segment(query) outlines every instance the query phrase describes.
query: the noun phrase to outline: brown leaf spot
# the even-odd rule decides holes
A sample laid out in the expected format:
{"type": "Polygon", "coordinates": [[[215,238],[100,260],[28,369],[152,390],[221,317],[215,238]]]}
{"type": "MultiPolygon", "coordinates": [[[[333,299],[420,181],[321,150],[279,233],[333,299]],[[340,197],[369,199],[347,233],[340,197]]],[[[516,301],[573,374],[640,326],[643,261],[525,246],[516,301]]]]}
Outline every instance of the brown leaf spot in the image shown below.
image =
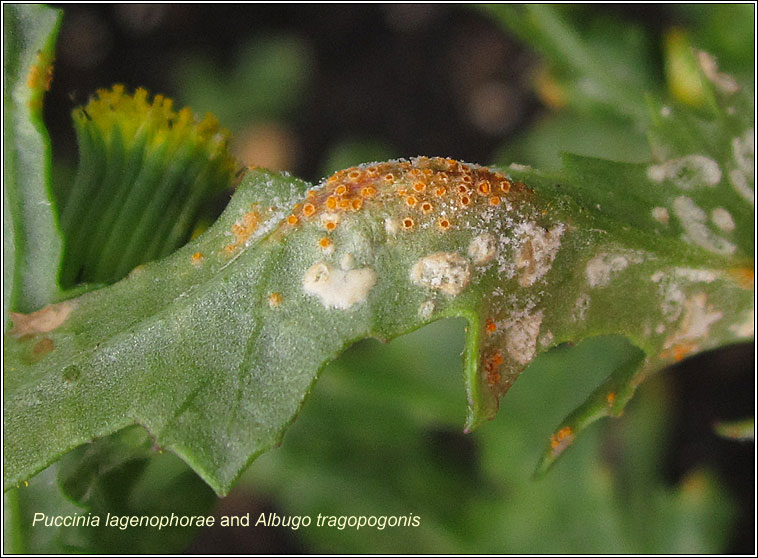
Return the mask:
{"type": "Polygon", "coordinates": [[[33,313],[26,314],[11,312],[10,315],[13,322],[13,327],[9,333],[18,338],[28,335],[51,332],[64,323],[75,306],[75,302],[67,301],[57,304],[49,305],[33,313]]]}

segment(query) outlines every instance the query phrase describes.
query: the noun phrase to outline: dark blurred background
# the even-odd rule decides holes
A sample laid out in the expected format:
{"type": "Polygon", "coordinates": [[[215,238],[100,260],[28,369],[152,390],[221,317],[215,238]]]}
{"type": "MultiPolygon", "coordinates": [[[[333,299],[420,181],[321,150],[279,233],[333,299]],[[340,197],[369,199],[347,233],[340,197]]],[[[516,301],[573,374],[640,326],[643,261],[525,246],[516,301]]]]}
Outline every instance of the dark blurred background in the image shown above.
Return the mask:
{"type": "MultiPolygon", "coordinates": [[[[200,113],[210,111],[235,134],[234,152],[246,163],[285,170],[314,182],[336,169],[369,160],[436,154],[484,164],[494,162],[513,140],[549,115],[549,95],[534,84],[543,68],[537,55],[504,31],[492,17],[472,7],[425,4],[369,5],[198,5],[157,4],[67,5],[60,35],[55,77],[44,111],[52,136],[59,180],[70,178],[76,159],[76,145],[70,118],[71,108],[84,102],[96,89],[118,83],[162,93],[200,113]]],[[[754,552],[754,445],[720,439],[711,429],[715,421],[754,416],[754,352],[751,344],[693,358],[665,373],[671,434],[659,463],[664,481],[673,487],[693,470],[704,467],[715,469],[738,509],[724,552],[754,552]]],[[[203,532],[190,550],[194,552],[287,552],[314,548],[289,530],[203,532]]],[[[689,24],[686,15],[666,5],[592,6],[592,11],[629,20],[654,36],[672,26],[689,24]]],[[[462,436],[455,427],[423,427],[434,454],[445,455],[456,475],[468,475],[465,462],[477,460],[479,438],[462,436]]],[[[225,512],[283,510],[275,489],[259,494],[251,481],[220,504],[225,512]]]]}

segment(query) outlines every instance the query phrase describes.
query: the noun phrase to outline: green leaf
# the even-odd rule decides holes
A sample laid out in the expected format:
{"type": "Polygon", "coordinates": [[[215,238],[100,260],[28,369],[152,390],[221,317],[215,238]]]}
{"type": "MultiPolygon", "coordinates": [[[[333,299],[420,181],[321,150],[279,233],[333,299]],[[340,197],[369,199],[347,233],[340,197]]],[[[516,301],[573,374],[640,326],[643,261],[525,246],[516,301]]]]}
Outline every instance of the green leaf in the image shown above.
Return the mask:
{"type": "Polygon", "coordinates": [[[307,45],[298,37],[286,35],[264,35],[244,45],[235,55],[232,67],[227,70],[209,56],[206,49],[197,53],[187,53],[178,67],[172,72],[183,102],[201,112],[211,110],[225,124],[237,130],[253,121],[280,119],[291,115],[299,103],[308,84],[310,75],[310,63],[307,45]]]}
{"type": "Polygon", "coordinates": [[[221,495],[255,456],[279,444],[323,365],[359,338],[390,339],[441,318],[462,317],[469,323],[463,364],[468,406],[467,431],[494,417],[502,397],[536,355],[558,344],[606,334],[625,335],[639,350],[577,411],[556,428],[547,449],[554,459],[594,417],[618,414],[639,383],[649,374],[692,353],[743,340],[753,335],[753,294],[745,280],[754,265],[748,193],[753,191],[750,101],[742,93],[716,91],[704,80],[716,109],[701,115],[677,105],[661,106],[652,101],[654,163],[627,164],[567,155],[563,171],[546,173],[515,166],[506,173],[435,157],[368,165],[340,171],[306,194],[307,184],[283,174],[254,170],[247,173],[225,213],[209,231],[164,260],[136,268],[124,281],[27,315],[17,314],[5,342],[5,487],[14,486],[78,445],[136,423],[145,426],[158,445],[180,455],[221,495]]]}
{"type": "Polygon", "coordinates": [[[42,121],[42,100],[52,78],[55,42],[62,12],[39,5],[30,7],[10,4],[3,6],[4,26],[3,35],[4,68],[3,185],[4,207],[3,221],[4,253],[4,308],[22,312],[30,312],[57,300],[59,296],[57,278],[61,257],[61,242],[50,184],[51,164],[49,138],[42,121]]]}
{"type": "Polygon", "coordinates": [[[626,21],[605,16],[588,7],[533,5],[509,5],[497,4],[482,7],[508,30],[543,54],[550,63],[554,78],[549,87],[558,89],[551,94],[543,89],[543,96],[560,100],[559,104],[569,103],[587,112],[600,110],[637,121],[646,121],[647,115],[643,94],[657,89],[661,78],[651,65],[650,53],[654,47],[645,30],[626,21]]]}

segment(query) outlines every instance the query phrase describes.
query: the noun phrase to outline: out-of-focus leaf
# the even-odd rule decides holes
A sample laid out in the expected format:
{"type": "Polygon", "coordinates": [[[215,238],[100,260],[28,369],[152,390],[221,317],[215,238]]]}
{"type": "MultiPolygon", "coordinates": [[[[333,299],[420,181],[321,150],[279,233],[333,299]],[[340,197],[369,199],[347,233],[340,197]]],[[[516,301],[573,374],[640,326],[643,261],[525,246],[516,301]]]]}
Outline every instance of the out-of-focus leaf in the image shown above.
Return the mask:
{"type": "Polygon", "coordinates": [[[589,13],[589,8],[562,6],[497,4],[485,6],[486,11],[511,32],[545,56],[567,102],[583,112],[602,111],[640,121],[647,120],[647,109],[644,102],[644,93],[660,89],[661,76],[651,64],[654,45],[643,28],[597,12],[589,13]]]}
{"type": "Polygon", "coordinates": [[[651,155],[647,138],[641,129],[630,127],[628,122],[619,118],[602,114],[582,114],[566,110],[545,117],[522,135],[508,144],[496,154],[495,160],[498,164],[506,166],[512,163],[527,165],[546,170],[560,170],[562,163],[561,153],[572,153],[617,161],[639,163],[649,161],[651,155]]]}
{"type": "Polygon", "coordinates": [[[741,441],[754,441],[755,433],[755,420],[752,418],[739,421],[726,421],[717,423],[714,428],[717,434],[725,438],[741,441]]]}
{"type": "Polygon", "coordinates": [[[188,53],[174,72],[177,89],[183,102],[199,112],[211,111],[226,126],[236,130],[253,121],[287,118],[303,98],[310,76],[310,63],[307,45],[297,37],[284,35],[257,37],[239,51],[231,64],[221,67],[205,53],[188,53]]]}

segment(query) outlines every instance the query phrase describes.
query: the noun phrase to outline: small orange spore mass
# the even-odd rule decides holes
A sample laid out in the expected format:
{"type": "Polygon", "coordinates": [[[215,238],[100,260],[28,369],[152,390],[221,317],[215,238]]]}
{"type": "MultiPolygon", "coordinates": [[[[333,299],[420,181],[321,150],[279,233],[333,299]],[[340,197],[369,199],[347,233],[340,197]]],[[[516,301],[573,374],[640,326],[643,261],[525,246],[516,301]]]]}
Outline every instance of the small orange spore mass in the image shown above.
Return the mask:
{"type": "Polygon", "coordinates": [[[272,308],[278,307],[282,302],[283,298],[280,292],[273,292],[269,295],[268,300],[269,306],[272,308]]]}
{"type": "Polygon", "coordinates": [[[569,426],[565,426],[551,436],[550,443],[553,456],[555,457],[561,454],[574,440],[574,434],[572,428],[569,426]]]}
{"type": "Polygon", "coordinates": [[[485,359],[484,364],[484,368],[487,375],[487,382],[489,386],[493,386],[499,382],[502,377],[498,371],[499,366],[504,362],[504,360],[500,352],[496,351],[495,353],[485,359]]]}

